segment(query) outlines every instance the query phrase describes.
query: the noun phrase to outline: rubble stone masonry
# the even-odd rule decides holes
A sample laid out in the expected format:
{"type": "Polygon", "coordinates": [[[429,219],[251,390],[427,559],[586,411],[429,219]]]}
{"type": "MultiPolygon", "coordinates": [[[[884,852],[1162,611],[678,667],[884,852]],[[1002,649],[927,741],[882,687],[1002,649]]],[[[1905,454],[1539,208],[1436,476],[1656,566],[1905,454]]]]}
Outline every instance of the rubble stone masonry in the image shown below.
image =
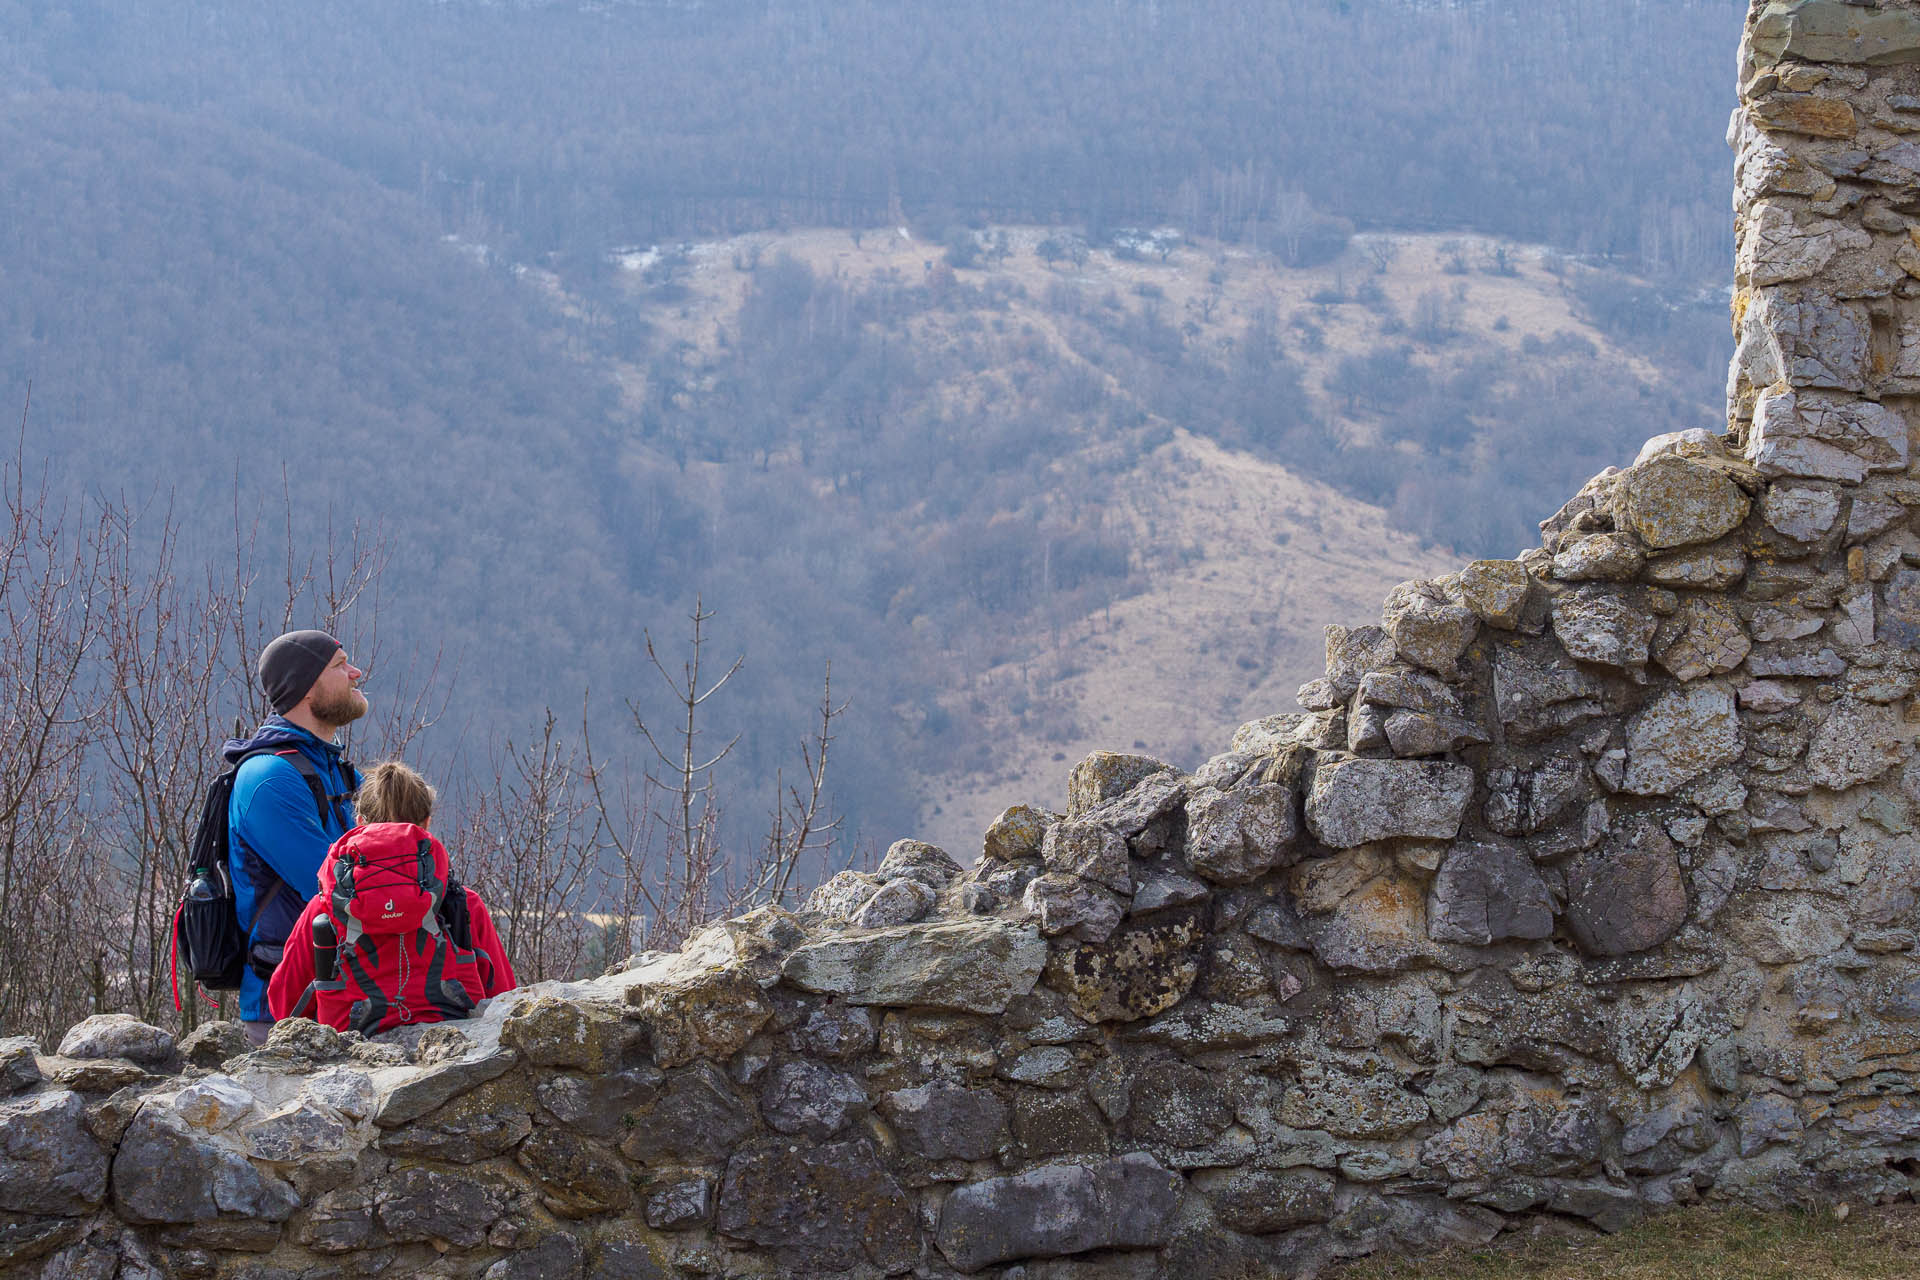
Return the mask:
{"type": "Polygon", "coordinates": [[[1733,122],[1739,232],[1728,431],[1656,438],[1630,467],[1598,476],[1547,522],[1539,548],[1395,590],[1376,625],[1328,628],[1326,674],[1190,774],[1140,756],[1098,753],[1072,770],[1066,813],[1012,808],[986,832],[974,866],[903,840],[874,874],[842,873],[793,912],[767,908],[592,981],[511,992],[471,1021],[365,1040],[295,1021],[255,1051],[226,1023],[174,1039],[122,1016],[90,1019],[55,1048],[0,1041],[0,1278],[287,1280],[388,1276],[574,1280],[766,1276],[1095,1278],[1302,1275],[1349,1256],[1480,1242],[1546,1213],[1613,1230],[1646,1213],[1705,1199],[1771,1207],[1900,1197],[1920,1183],[1920,753],[1920,485],[1909,445],[1920,406],[1920,3],[1759,0],[1748,18],[1733,122]]]}

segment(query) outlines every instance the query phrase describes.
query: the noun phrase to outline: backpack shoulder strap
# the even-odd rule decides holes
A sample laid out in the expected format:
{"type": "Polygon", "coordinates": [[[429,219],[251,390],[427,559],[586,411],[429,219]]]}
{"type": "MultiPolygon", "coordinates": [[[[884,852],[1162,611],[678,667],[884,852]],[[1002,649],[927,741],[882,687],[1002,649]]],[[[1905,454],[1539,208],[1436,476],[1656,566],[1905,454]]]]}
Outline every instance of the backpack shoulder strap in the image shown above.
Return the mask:
{"type": "Polygon", "coordinates": [[[296,747],[283,747],[265,746],[248,751],[234,762],[232,773],[236,775],[240,766],[255,757],[270,756],[288,760],[307,784],[315,800],[317,816],[324,830],[332,813],[329,795],[324,781],[306,755],[296,747]]]}
{"type": "MultiPolygon", "coordinates": [[[[316,802],[318,817],[324,831],[328,812],[327,796],[324,784],[303,753],[296,748],[279,748],[265,745],[246,752],[221,773],[214,790],[210,792],[208,803],[210,812],[216,793],[222,797],[222,803],[230,796],[241,765],[258,756],[275,756],[288,759],[307,782],[316,802]]],[[[259,893],[253,916],[247,927],[247,935],[251,937],[266,909],[282,892],[293,893],[292,887],[267,865],[266,870],[273,880],[272,888],[259,893]]],[[[223,819],[220,830],[225,834],[226,824],[223,819]]]]}
{"type": "Polygon", "coordinates": [[[269,748],[258,753],[278,756],[296,768],[307,782],[307,791],[313,792],[313,807],[320,817],[322,830],[330,820],[344,831],[353,828],[353,823],[340,803],[359,791],[359,771],[342,759],[341,763],[349,784],[348,793],[337,796],[326,790],[326,780],[307,758],[307,753],[297,747],[269,748]]]}

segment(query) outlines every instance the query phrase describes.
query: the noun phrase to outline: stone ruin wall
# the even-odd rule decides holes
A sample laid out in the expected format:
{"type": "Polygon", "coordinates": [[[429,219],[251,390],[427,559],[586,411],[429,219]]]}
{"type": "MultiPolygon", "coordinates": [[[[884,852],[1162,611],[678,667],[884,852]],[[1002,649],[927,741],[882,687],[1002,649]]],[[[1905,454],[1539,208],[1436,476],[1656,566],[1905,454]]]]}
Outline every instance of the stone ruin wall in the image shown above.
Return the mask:
{"type": "Polygon", "coordinates": [[[1097,754],[1072,771],[1067,814],[1011,809],[988,832],[976,867],[903,840],[874,875],[837,876],[795,913],[765,909],[594,981],[511,992],[473,1021],[365,1041],[294,1022],[253,1053],[226,1023],[173,1039],[120,1016],[89,1020],[54,1051],[0,1041],[0,1279],[188,1278],[898,1276],[1095,1277],[1299,1275],[1372,1250],[1424,1251],[1549,1218],[1615,1229],[1646,1212],[1704,1199],[1766,1206],[1895,1198],[1920,1184],[1919,838],[1920,484],[1908,451],[1920,380],[1920,4],[1762,0],[1749,16],[1735,120],[1739,230],[1729,434],[1659,438],[1630,469],[1602,474],[1543,526],[1542,547],[1394,591],[1379,627],[1329,628],[1327,674],[1300,691],[1305,712],[1257,721],[1191,775],[1136,756],[1097,754]]]}

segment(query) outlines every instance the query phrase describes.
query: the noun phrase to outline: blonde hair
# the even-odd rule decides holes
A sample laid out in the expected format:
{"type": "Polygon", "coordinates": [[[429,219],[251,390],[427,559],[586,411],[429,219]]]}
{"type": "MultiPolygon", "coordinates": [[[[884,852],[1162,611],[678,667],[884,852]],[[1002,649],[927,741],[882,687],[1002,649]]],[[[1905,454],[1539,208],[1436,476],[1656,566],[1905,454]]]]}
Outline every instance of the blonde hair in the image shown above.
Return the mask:
{"type": "Polygon", "coordinates": [[[373,766],[364,776],[355,801],[356,817],[361,824],[381,822],[403,822],[426,826],[432,815],[437,793],[421,774],[400,761],[386,761],[373,766]]]}

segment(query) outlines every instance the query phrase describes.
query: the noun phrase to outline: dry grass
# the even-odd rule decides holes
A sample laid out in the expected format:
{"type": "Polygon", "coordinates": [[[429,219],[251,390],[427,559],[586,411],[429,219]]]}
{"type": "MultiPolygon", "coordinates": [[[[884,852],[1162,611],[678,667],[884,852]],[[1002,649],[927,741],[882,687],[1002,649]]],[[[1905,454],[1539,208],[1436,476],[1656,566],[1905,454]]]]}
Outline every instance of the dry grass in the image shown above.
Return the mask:
{"type": "Polygon", "coordinates": [[[1907,1280],[1920,1275],[1920,1205],[1903,1204],[1839,1215],[1829,1210],[1764,1214],[1743,1210],[1694,1209],[1661,1216],[1613,1237],[1507,1237],[1485,1249],[1450,1253],[1419,1261],[1370,1260],[1339,1269],[1336,1280],[1830,1280],[1907,1280]]]}

